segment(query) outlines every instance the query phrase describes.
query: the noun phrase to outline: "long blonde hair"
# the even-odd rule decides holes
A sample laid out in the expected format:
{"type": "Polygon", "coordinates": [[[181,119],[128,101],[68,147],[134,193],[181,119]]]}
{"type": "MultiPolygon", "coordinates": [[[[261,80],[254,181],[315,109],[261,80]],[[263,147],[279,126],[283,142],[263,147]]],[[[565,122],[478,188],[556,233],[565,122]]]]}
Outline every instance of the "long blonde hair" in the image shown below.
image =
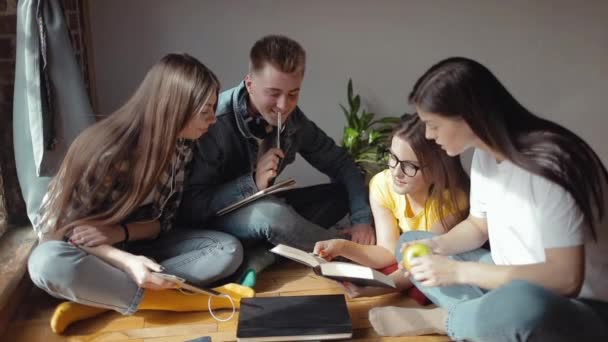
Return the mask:
{"type": "Polygon", "coordinates": [[[52,220],[45,223],[50,232],[60,231],[64,233],[79,225],[90,224],[100,226],[114,225],[122,221],[142,203],[158,181],[160,176],[172,157],[180,132],[203,107],[213,91],[217,96],[219,89],[219,82],[215,74],[198,60],[186,54],[168,54],[150,69],[133,96],[119,109],[106,118],[83,131],[71,145],[57,174],[49,185],[48,200],[43,202],[41,220],[52,220]],[[110,202],[113,191],[118,197],[110,202]]]}

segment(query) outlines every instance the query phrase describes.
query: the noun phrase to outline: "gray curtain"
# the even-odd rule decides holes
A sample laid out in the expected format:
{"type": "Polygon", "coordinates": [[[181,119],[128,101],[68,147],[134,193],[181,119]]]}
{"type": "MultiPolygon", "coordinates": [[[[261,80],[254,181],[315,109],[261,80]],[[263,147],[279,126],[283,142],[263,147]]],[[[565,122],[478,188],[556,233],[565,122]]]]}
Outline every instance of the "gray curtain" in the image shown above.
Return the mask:
{"type": "Polygon", "coordinates": [[[13,129],[16,165],[19,182],[25,201],[30,222],[34,218],[48,186],[50,179],[57,170],[70,144],[81,131],[95,121],[92,109],[85,88],[83,79],[70,42],[63,9],[59,0],[21,0],[18,5],[17,16],[16,62],[13,113],[13,129]]]}

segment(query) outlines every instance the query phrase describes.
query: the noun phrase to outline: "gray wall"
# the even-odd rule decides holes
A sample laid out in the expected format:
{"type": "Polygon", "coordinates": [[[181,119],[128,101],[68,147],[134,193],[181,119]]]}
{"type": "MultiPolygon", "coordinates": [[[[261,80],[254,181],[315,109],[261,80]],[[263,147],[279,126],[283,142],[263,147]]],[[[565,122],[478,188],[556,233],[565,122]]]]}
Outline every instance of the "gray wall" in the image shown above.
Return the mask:
{"type": "MultiPolygon", "coordinates": [[[[345,103],[347,81],[350,76],[368,108],[380,115],[397,115],[413,109],[407,105],[406,97],[416,79],[432,64],[445,57],[459,55],[474,58],[487,65],[524,105],[540,115],[565,125],[586,139],[606,163],[608,159],[608,145],[605,140],[608,118],[604,104],[608,75],[608,1],[363,1],[333,0],[284,1],[105,0],[91,2],[92,37],[99,102],[102,113],[113,111],[131,94],[149,67],[165,53],[182,50],[198,57],[218,74],[224,88],[232,87],[242,80],[247,71],[247,52],[255,40],[268,33],[283,33],[299,41],[307,51],[308,63],[300,103],[301,108],[331,136],[338,141],[345,121],[337,103],[345,103]]],[[[303,185],[327,179],[300,159],[286,171],[303,185]]]]}

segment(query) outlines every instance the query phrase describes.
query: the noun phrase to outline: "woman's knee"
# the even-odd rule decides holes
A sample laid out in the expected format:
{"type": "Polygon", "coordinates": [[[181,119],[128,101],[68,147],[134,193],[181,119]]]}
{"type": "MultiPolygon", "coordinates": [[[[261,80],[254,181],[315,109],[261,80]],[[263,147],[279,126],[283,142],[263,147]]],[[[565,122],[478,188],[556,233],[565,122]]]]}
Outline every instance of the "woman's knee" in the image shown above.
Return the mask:
{"type": "Polygon", "coordinates": [[[394,252],[397,260],[401,260],[401,254],[400,250],[402,245],[409,242],[425,239],[433,238],[436,234],[430,232],[422,231],[407,231],[401,235],[398,242],[394,252]]]}
{"type": "Polygon", "coordinates": [[[36,247],[32,252],[28,260],[28,271],[33,283],[37,286],[51,292],[57,292],[57,289],[70,286],[68,285],[78,278],[77,271],[77,263],[73,262],[75,256],[84,252],[63,241],[48,241],[36,247]]]}
{"type": "Polygon", "coordinates": [[[524,280],[515,280],[495,290],[495,295],[501,299],[500,304],[510,317],[504,321],[511,326],[511,330],[530,334],[540,327],[554,308],[551,306],[559,300],[559,296],[540,286],[524,280]]]}

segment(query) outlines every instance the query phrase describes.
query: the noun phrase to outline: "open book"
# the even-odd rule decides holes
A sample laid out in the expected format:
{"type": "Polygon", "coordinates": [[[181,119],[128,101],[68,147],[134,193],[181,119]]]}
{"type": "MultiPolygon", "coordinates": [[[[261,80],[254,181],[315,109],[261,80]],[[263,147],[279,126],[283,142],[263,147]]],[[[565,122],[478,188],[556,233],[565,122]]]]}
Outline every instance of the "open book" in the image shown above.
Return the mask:
{"type": "Polygon", "coordinates": [[[313,268],[314,272],[319,275],[338,281],[347,281],[360,286],[370,286],[392,288],[396,288],[394,281],[389,277],[380,272],[368,267],[356,264],[345,262],[341,262],[327,261],[311,253],[308,253],[296,248],[280,244],[269,250],[274,253],[303,264],[313,268]]]}
{"type": "Polygon", "coordinates": [[[239,208],[260,198],[276,193],[293,188],[297,182],[292,178],[287,179],[279,182],[263,190],[261,190],[250,196],[241,200],[222,209],[215,214],[221,216],[239,208]]]}

